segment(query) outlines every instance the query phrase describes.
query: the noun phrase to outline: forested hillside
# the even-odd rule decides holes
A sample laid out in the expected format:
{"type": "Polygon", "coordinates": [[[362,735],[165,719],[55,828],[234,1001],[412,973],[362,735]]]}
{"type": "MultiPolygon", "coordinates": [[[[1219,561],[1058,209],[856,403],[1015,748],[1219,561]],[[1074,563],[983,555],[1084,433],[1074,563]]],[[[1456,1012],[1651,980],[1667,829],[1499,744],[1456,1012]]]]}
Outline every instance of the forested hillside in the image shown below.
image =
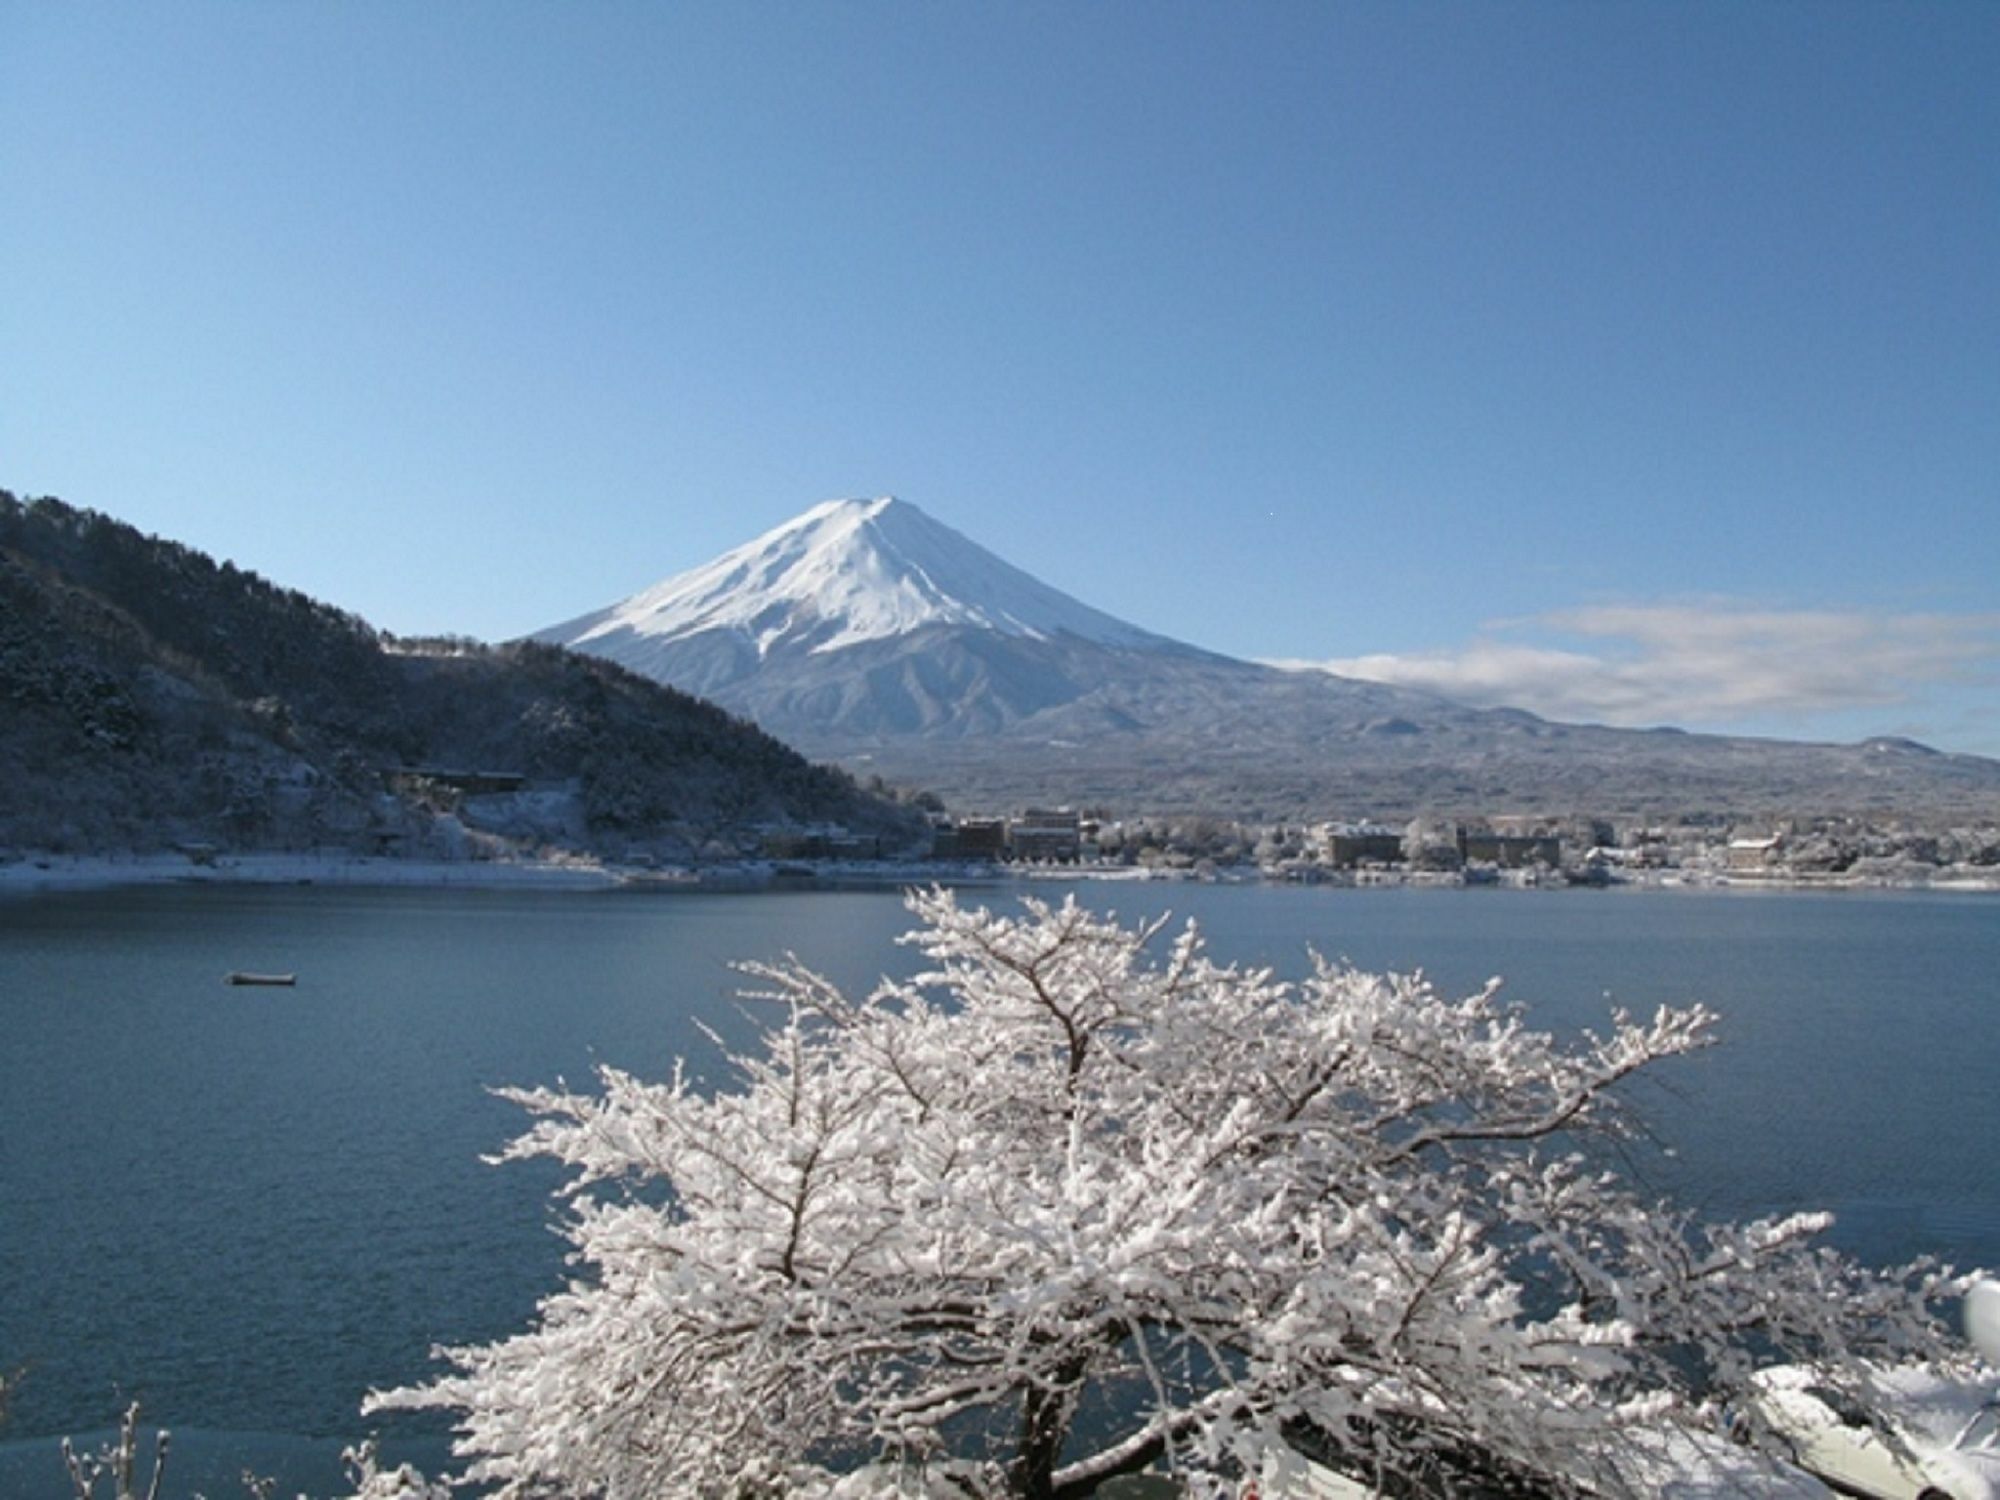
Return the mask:
{"type": "Polygon", "coordinates": [[[333,607],[92,511],[0,491],[0,847],[86,852],[200,842],[238,849],[335,847],[367,852],[462,855],[505,846],[671,856],[747,842],[752,824],[836,821],[897,843],[913,834],[912,818],[717,707],[605,663],[544,646],[400,641],[333,607]]]}

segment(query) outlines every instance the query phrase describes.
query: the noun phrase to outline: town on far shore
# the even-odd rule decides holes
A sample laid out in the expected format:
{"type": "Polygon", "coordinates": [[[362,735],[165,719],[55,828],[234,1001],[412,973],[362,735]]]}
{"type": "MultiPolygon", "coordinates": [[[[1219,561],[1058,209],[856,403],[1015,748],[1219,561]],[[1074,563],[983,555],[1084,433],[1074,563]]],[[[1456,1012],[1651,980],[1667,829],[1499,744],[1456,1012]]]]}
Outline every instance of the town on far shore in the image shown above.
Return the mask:
{"type": "Polygon", "coordinates": [[[1666,817],[1511,814],[1262,821],[1203,814],[1123,814],[1102,804],[1031,806],[1004,812],[952,812],[937,796],[872,782],[869,791],[889,813],[869,826],[826,820],[707,817],[578,838],[574,789],[543,785],[513,771],[398,767],[382,775],[389,811],[361,826],[305,818],[280,838],[172,837],[138,847],[0,842],[0,886],[119,883],[167,879],[381,883],[555,883],[746,889],[1033,877],[1198,879],[1336,885],[1493,885],[1523,887],[1700,886],[1878,887],[2000,892],[2000,820],[1702,812],[1666,817]]]}
{"type": "MultiPolygon", "coordinates": [[[[1258,824],[1207,816],[1116,818],[1103,809],[1059,806],[973,816],[931,815],[931,861],[1085,873],[1094,870],[1191,877],[1246,878],[1329,884],[1430,883],[1588,886],[1722,882],[2000,888],[2000,826],[1937,827],[1849,818],[1778,817],[1748,820],[1696,815],[1669,822],[1498,815],[1478,820],[1423,818],[1398,823],[1361,819],[1258,824]]],[[[761,853],[769,859],[801,863],[879,860],[891,854],[877,839],[826,826],[763,830],[761,853]]]]}

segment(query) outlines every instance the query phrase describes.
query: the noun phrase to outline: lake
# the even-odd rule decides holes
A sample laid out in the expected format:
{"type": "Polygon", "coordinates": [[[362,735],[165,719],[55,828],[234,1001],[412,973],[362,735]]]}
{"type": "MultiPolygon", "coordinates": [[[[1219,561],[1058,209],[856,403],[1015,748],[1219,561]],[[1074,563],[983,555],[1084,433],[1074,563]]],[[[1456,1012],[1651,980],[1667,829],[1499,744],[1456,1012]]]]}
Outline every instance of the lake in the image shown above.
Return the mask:
{"type": "MultiPolygon", "coordinates": [[[[103,1429],[132,1397],[177,1433],[174,1494],[199,1481],[222,1500],[243,1461],[325,1492],[340,1438],[360,1435],[364,1391],[424,1377],[433,1344],[484,1341],[520,1328],[563,1272],[546,1164],[482,1165],[525,1121],[489,1088],[586,1077],[597,1060],[660,1077],[678,1056],[712,1057],[695,1021],[740,1034],[730,961],[791,952],[851,987],[915,961],[892,941],[909,921],[894,893],[660,894],[286,887],[156,887],[0,900],[0,1369],[29,1368],[0,1439],[0,1493],[64,1496],[53,1436],[103,1429]],[[297,971],[296,989],[226,988],[234,969],[297,971]]],[[[1304,972],[1308,944],[1367,968],[1421,968],[1457,992],[1500,974],[1536,1024],[1564,1032],[1602,1023],[1610,1010],[1700,1000],[1723,1013],[1722,1046],[1671,1066],[1636,1098],[1674,1154],[1640,1164],[1658,1188],[1717,1216],[1824,1206],[1840,1215],[1834,1242],[1877,1262],[1931,1252],[1960,1264],[2000,1264],[2000,902],[1974,895],[1363,889],[1132,883],[1034,886],[1133,918],[1169,911],[1199,919],[1218,955],[1304,972]]],[[[382,1428],[420,1458],[441,1454],[441,1420],[405,1417],[382,1428]]],[[[970,897],[1007,904],[1021,888],[1000,885],[970,897]]]]}

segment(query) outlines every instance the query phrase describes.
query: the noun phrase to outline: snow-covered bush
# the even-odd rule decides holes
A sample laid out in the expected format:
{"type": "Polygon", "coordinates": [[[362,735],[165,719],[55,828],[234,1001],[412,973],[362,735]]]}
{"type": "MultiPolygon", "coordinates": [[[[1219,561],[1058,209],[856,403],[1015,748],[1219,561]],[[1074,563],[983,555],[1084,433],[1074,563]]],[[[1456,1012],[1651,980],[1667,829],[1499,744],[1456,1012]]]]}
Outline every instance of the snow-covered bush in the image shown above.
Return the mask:
{"type": "Polygon", "coordinates": [[[491,1345],[447,1351],[455,1372],[370,1405],[455,1409],[469,1477],[507,1493],[621,1497],[825,1492],[862,1463],[943,1466],[974,1493],[1080,1496],[1107,1477],[1162,1462],[1201,1488],[1256,1469],[1270,1444],[1306,1436],[1355,1474],[1432,1491],[1459,1482],[1640,1494],[1627,1437],[1705,1423],[1759,1363],[1780,1359],[1955,1358],[1926,1304],[1952,1286],[1918,1266],[1883,1277],[1812,1246],[1822,1216],[1707,1227],[1641,1197],[1584,1147],[1619,1124],[1613,1087],[1639,1070],[1706,1044],[1712,1018],[1700,1008],[1662,1012],[1565,1045],[1526,1026],[1492,988],[1451,1000],[1417,977],[1371,975],[1320,962],[1302,984],[1210,961],[1192,928],[1153,955],[1158,926],[1132,930],[1068,904],[1001,917],[935,892],[910,897],[929,971],[855,999],[794,962],[751,969],[776,1014],[717,1089],[681,1073],[660,1085],[602,1068],[599,1092],[509,1091],[538,1121],[505,1155],[566,1162],[578,1278],[543,1301],[534,1328],[491,1345]]]}
{"type": "MultiPolygon", "coordinates": [[[[125,1409],[115,1438],[96,1449],[79,1451],[68,1437],[62,1440],[60,1450],[74,1500],[159,1500],[173,1447],[171,1433],[163,1428],[154,1430],[150,1470],[140,1462],[141,1441],[140,1406],[136,1401],[125,1409]],[[99,1483],[109,1486],[100,1496],[99,1483]]],[[[343,1449],[342,1459],[350,1492],[340,1500],[451,1500],[451,1486],[443,1481],[433,1481],[407,1463],[386,1470],[381,1466],[377,1441],[373,1437],[343,1449]]],[[[243,1494],[250,1500],[278,1500],[277,1480],[245,1469],[240,1476],[243,1494]]],[[[205,1500],[203,1493],[197,1491],[193,1500],[205,1500]]],[[[302,1493],[295,1500],[310,1500],[302,1493]]]]}

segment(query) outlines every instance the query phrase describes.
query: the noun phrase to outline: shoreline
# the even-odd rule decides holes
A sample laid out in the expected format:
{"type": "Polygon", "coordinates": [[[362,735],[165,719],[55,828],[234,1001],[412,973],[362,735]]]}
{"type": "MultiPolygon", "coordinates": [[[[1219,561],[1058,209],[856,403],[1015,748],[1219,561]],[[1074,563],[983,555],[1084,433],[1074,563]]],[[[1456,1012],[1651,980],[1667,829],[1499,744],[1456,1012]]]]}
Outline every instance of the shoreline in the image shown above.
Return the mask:
{"type": "Polygon", "coordinates": [[[1460,874],[1411,871],[1331,871],[1307,881],[1254,869],[1207,872],[1122,866],[1027,866],[938,861],[741,861],[698,867],[651,868],[617,865],[589,858],[435,861],[341,854],[246,853],[197,862],[180,853],[67,855],[27,852],[0,863],[0,897],[158,885],[288,885],[389,888],[739,893],[890,888],[916,884],[1005,885],[1063,881],[1310,885],[1333,889],[1459,889],[1750,892],[1926,892],[1973,895],[2000,895],[2000,872],[1941,869],[1934,875],[1805,875],[1674,869],[1627,872],[1609,882],[1573,884],[1551,871],[1508,871],[1473,881],[1460,874]]]}
{"type": "Polygon", "coordinates": [[[200,864],[179,853],[127,854],[31,855],[0,865],[0,894],[93,890],[161,884],[218,885],[339,885],[358,887],[603,888],[618,885],[618,877],[600,864],[560,861],[421,861],[346,855],[257,853],[219,857],[200,864]]]}

